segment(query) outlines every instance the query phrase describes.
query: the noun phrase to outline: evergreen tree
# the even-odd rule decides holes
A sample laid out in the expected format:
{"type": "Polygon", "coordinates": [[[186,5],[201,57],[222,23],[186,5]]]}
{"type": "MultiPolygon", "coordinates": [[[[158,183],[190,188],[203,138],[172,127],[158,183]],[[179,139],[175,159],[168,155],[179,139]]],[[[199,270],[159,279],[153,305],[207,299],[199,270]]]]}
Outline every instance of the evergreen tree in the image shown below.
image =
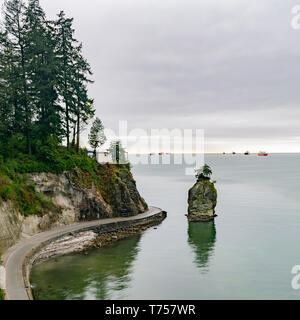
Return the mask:
{"type": "Polygon", "coordinates": [[[12,84],[11,78],[13,77],[12,71],[13,65],[12,61],[13,57],[13,52],[9,49],[7,38],[5,32],[0,32],[0,88],[0,142],[4,137],[9,138],[13,133],[14,128],[13,105],[13,100],[15,87],[12,84]]]}
{"type": "Polygon", "coordinates": [[[76,145],[76,149],[78,153],[80,142],[81,124],[87,124],[88,120],[94,116],[95,111],[93,108],[93,101],[88,96],[87,84],[93,82],[87,76],[92,74],[90,66],[87,61],[83,58],[82,53],[82,45],[77,46],[79,47],[74,48],[73,61],[72,84],[74,89],[75,103],[74,102],[75,114],[76,119],[75,122],[74,127],[76,127],[76,138],[77,136],[76,145]]]}
{"type": "Polygon", "coordinates": [[[196,170],[196,177],[197,181],[205,179],[210,179],[211,175],[212,175],[212,171],[210,167],[206,164],[200,169],[196,170]]]}
{"type": "Polygon", "coordinates": [[[55,42],[53,39],[54,30],[50,23],[46,19],[45,13],[41,7],[38,0],[29,0],[29,4],[26,10],[25,15],[24,27],[25,33],[25,42],[27,49],[28,70],[30,70],[28,77],[31,84],[30,95],[33,107],[37,115],[37,121],[35,129],[41,138],[45,141],[49,135],[55,135],[59,140],[63,133],[60,116],[62,109],[58,103],[58,95],[56,89],[56,80],[58,68],[57,61],[55,54],[55,42]]]}
{"type": "Polygon", "coordinates": [[[72,115],[75,109],[75,102],[73,94],[72,85],[73,62],[74,50],[74,45],[78,41],[73,37],[74,31],[72,27],[73,19],[66,18],[65,13],[61,11],[55,24],[56,28],[56,51],[58,59],[59,65],[58,84],[58,88],[59,92],[63,98],[65,106],[65,125],[67,145],[68,149],[70,146],[70,130],[72,115]]]}
{"type": "Polygon", "coordinates": [[[4,23],[6,34],[7,47],[13,52],[12,58],[13,68],[12,72],[20,75],[14,80],[16,81],[14,85],[17,88],[18,96],[15,96],[17,104],[15,106],[17,114],[22,116],[22,124],[21,122],[22,131],[25,135],[27,144],[27,151],[30,155],[32,151],[31,144],[31,135],[33,112],[31,104],[29,100],[28,64],[26,53],[27,49],[25,41],[24,20],[24,14],[25,6],[23,0],[6,0],[4,6],[4,23]]]}
{"type": "Polygon", "coordinates": [[[87,87],[92,81],[88,78],[92,74],[90,66],[82,54],[82,45],[74,38],[73,19],[66,18],[64,12],[59,13],[57,21],[48,21],[45,14],[38,0],[28,0],[26,6],[24,0],[5,0],[3,15],[3,23],[0,30],[0,142],[3,141],[2,145],[8,145],[3,140],[13,139],[14,135],[18,135],[17,141],[26,142],[26,148],[29,155],[37,150],[36,146],[46,145],[48,140],[61,142],[66,137],[68,149],[70,145],[70,132],[73,128],[73,144],[79,152],[80,144],[80,133],[94,115],[93,100],[89,97],[87,87]]]}
{"type": "Polygon", "coordinates": [[[92,148],[93,147],[95,159],[96,157],[96,152],[97,148],[101,147],[106,141],[107,139],[104,133],[104,127],[101,120],[98,118],[96,118],[92,125],[89,136],[89,143],[92,148]]]}

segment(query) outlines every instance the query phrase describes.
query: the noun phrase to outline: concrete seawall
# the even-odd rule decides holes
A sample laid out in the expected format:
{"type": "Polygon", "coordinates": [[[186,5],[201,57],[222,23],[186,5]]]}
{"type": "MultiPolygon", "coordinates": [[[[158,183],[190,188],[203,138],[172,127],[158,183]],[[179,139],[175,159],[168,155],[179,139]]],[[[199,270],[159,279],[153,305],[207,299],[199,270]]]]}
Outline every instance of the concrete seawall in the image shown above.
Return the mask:
{"type": "Polygon", "coordinates": [[[30,271],[33,264],[42,250],[50,244],[63,238],[71,234],[73,238],[81,233],[90,232],[94,232],[97,236],[116,230],[133,227],[133,228],[146,227],[162,221],[167,217],[167,213],[159,208],[154,207],[150,207],[148,211],[135,217],[109,219],[86,222],[77,223],[73,225],[66,226],[38,234],[25,240],[21,241],[13,247],[8,250],[3,256],[4,260],[6,292],[7,298],[9,300],[32,300],[33,298],[30,282],[30,271]]]}

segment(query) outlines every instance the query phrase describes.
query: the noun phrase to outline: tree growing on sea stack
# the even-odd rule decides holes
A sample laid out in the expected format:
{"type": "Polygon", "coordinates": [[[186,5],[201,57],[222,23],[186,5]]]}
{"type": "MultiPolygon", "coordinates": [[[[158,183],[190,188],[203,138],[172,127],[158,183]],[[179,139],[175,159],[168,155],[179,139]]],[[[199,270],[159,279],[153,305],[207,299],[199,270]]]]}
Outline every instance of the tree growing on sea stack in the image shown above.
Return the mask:
{"type": "Polygon", "coordinates": [[[210,167],[206,164],[200,169],[196,170],[196,177],[197,181],[205,179],[203,180],[210,180],[211,174],[212,176],[212,171],[210,167]]]}
{"type": "Polygon", "coordinates": [[[188,213],[187,217],[190,222],[205,222],[213,220],[216,216],[215,212],[215,208],[217,203],[217,192],[215,188],[214,183],[210,181],[211,176],[212,172],[211,168],[206,164],[200,169],[196,170],[196,177],[197,181],[193,187],[189,190],[188,203],[188,213]]]}
{"type": "Polygon", "coordinates": [[[96,159],[96,152],[97,148],[101,147],[106,141],[107,139],[104,133],[104,127],[101,120],[98,118],[96,118],[91,128],[90,133],[88,137],[90,146],[93,148],[94,152],[94,156],[96,159]]]}

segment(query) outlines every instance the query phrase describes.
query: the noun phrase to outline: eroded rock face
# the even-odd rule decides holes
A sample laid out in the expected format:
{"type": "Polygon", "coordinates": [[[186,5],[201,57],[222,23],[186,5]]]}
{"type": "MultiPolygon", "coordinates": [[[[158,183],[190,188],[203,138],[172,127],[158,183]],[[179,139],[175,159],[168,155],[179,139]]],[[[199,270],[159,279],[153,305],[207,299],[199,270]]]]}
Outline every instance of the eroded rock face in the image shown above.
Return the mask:
{"type": "Polygon", "coordinates": [[[84,219],[92,220],[101,218],[116,217],[127,217],[136,215],[145,212],[148,208],[148,207],[144,199],[140,195],[137,189],[135,181],[130,171],[125,170],[119,172],[113,183],[110,184],[109,191],[102,194],[101,191],[97,190],[95,186],[88,190],[85,190],[85,194],[79,206],[80,210],[80,220],[86,220],[84,219]]]}
{"type": "Polygon", "coordinates": [[[44,193],[47,197],[51,198],[54,203],[61,208],[61,214],[57,217],[60,224],[69,224],[81,220],[91,220],[118,217],[123,217],[134,216],[147,210],[148,206],[137,190],[135,181],[130,171],[124,170],[120,170],[117,176],[104,183],[109,184],[108,191],[103,190],[98,186],[93,183],[88,187],[81,186],[78,181],[74,183],[74,176],[70,173],[66,173],[59,175],[48,173],[36,174],[32,174],[30,179],[35,185],[38,192],[44,193]]]}
{"type": "Polygon", "coordinates": [[[215,215],[215,209],[217,202],[217,192],[213,183],[208,179],[202,179],[197,181],[195,185],[189,190],[188,206],[188,217],[189,221],[209,221],[214,219],[215,215]]]}
{"type": "Polygon", "coordinates": [[[7,248],[15,243],[18,239],[21,232],[22,224],[22,216],[14,208],[11,202],[7,201],[8,202],[0,202],[0,251],[3,252],[7,248]]]}
{"type": "Polygon", "coordinates": [[[115,187],[115,191],[113,194],[112,208],[113,207],[114,216],[122,216],[124,217],[133,216],[144,212],[149,208],[144,200],[140,195],[137,189],[135,180],[133,179],[132,174],[128,171],[123,171],[119,176],[119,180],[115,187]]]}
{"type": "Polygon", "coordinates": [[[135,181],[130,171],[125,168],[117,168],[112,165],[99,166],[99,177],[95,181],[88,176],[88,173],[84,173],[66,172],[62,174],[42,173],[38,173],[28,174],[28,183],[35,185],[36,192],[44,194],[47,198],[51,199],[57,210],[54,210],[42,216],[32,215],[28,217],[24,217],[16,211],[12,203],[4,202],[0,203],[0,249],[4,250],[15,243],[21,234],[25,235],[31,235],[61,225],[65,225],[84,220],[92,220],[116,217],[123,217],[134,216],[147,210],[148,206],[137,190],[135,181]]]}

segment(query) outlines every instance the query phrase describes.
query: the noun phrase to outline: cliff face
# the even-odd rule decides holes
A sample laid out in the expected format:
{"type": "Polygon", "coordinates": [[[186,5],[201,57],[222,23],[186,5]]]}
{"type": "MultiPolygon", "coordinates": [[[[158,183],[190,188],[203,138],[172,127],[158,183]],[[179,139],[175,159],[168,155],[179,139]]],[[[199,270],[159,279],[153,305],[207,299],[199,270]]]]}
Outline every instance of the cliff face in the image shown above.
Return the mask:
{"type": "Polygon", "coordinates": [[[189,190],[189,194],[188,203],[189,204],[188,211],[188,217],[189,221],[208,221],[212,220],[215,216],[215,209],[217,202],[217,192],[213,183],[208,179],[202,179],[197,181],[195,185],[189,190]]]}
{"type": "Polygon", "coordinates": [[[10,202],[2,202],[0,205],[0,252],[14,244],[18,240],[22,227],[22,217],[10,202]]]}
{"type": "Polygon", "coordinates": [[[0,201],[0,249],[4,250],[16,242],[22,233],[30,235],[49,229],[56,226],[70,224],[79,221],[101,219],[115,217],[121,217],[134,216],[147,210],[148,206],[137,190],[135,182],[131,173],[127,167],[108,165],[99,166],[97,170],[97,175],[93,176],[87,172],[80,171],[66,172],[62,174],[42,173],[27,174],[28,184],[34,184],[36,192],[45,195],[53,204],[51,210],[45,214],[41,215],[30,215],[27,217],[22,216],[12,202],[6,201],[0,201]]]}
{"type": "Polygon", "coordinates": [[[133,216],[145,212],[148,208],[146,203],[139,193],[136,187],[136,183],[130,171],[117,169],[118,170],[112,173],[110,165],[102,170],[104,171],[99,173],[101,181],[96,184],[92,184],[91,189],[86,189],[82,200],[79,205],[80,211],[80,220],[86,219],[91,220],[110,217],[126,217],[133,216]]]}

